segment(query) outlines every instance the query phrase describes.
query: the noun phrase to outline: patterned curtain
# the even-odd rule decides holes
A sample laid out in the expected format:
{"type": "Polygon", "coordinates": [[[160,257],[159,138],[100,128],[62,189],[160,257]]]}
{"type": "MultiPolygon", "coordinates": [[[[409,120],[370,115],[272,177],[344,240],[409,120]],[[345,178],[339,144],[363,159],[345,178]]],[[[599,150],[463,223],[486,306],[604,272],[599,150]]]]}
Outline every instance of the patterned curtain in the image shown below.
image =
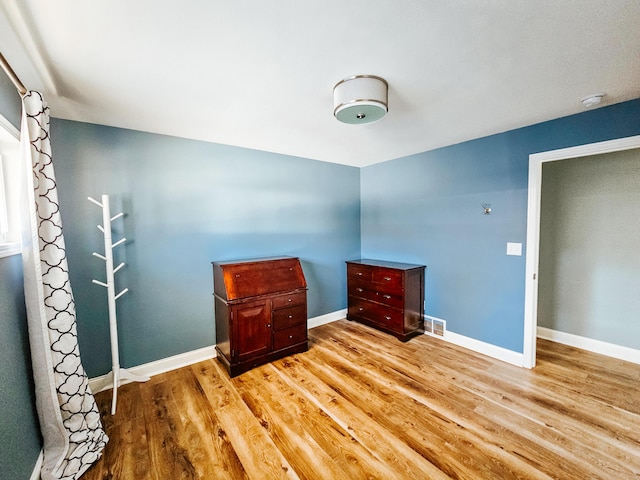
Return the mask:
{"type": "Polygon", "coordinates": [[[32,91],[24,95],[21,134],[23,185],[23,251],[25,294],[38,415],[44,442],[44,458],[41,473],[42,480],[57,479],[76,479],[99,458],[108,440],[102,426],[97,406],[88,385],[88,379],[82,366],[77,342],[75,305],[70,284],[49,137],[49,111],[40,93],[32,91]]]}

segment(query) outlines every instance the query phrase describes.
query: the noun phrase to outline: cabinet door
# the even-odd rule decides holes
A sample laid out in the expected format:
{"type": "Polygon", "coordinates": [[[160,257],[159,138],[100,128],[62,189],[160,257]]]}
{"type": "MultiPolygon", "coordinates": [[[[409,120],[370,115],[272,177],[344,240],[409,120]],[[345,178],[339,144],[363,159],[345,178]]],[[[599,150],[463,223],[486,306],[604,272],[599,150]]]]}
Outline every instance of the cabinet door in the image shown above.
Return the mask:
{"type": "Polygon", "coordinates": [[[272,342],[271,335],[271,314],[268,300],[248,303],[234,306],[232,323],[233,325],[233,335],[234,351],[232,355],[236,361],[241,361],[246,360],[250,358],[268,353],[271,349],[272,342]]]}

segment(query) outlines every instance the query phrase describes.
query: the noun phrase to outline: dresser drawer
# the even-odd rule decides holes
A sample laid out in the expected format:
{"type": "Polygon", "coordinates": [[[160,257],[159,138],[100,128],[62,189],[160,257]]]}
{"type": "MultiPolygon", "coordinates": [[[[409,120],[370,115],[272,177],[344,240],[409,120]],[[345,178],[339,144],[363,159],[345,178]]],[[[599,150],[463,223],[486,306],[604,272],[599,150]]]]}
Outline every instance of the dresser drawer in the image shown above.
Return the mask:
{"type": "Polygon", "coordinates": [[[400,272],[387,269],[378,269],[372,272],[372,282],[375,284],[379,291],[387,293],[394,293],[402,296],[403,284],[403,274],[400,272]]]}
{"type": "Polygon", "coordinates": [[[368,283],[372,281],[372,270],[370,266],[364,265],[348,265],[347,271],[348,283],[351,284],[351,283],[356,284],[368,283]]]}
{"type": "Polygon", "coordinates": [[[368,310],[368,306],[370,302],[364,299],[348,296],[348,311],[347,313],[349,317],[357,316],[358,317],[365,317],[368,310]]]}
{"type": "Polygon", "coordinates": [[[273,347],[275,351],[296,344],[307,341],[307,328],[306,324],[300,324],[278,331],[274,332],[273,341],[273,347]]]}
{"type": "Polygon", "coordinates": [[[351,317],[356,317],[367,320],[384,327],[394,329],[400,328],[403,324],[404,315],[402,311],[387,306],[356,298],[350,297],[348,307],[348,315],[351,317]]]}
{"type": "Polygon", "coordinates": [[[285,295],[276,296],[272,298],[272,309],[286,308],[295,305],[302,305],[306,304],[306,292],[298,292],[292,293],[285,295]]]}
{"type": "Polygon", "coordinates": [[[273,330],[280,330],[302,323],[306,323],[306,306],[302,304],[300,305],[295,305],[287,308],[283,308],[273,311],[272,315],[273,323],[273,330]]]}
{"type": "MultiPolygon", "coordinates": [[[[350,284],[348,291],[349,296],[355,297],[380,303],[400,309],[404,307],[404,300],[402,296],[398,294],[387,293],[383,291],[375,291],[359,286],[351,286],[350,284]]],[[[369,288],[374,287],[376,285],[370,285],[369,288]]]]}
{"type": "Polygon", "coordinates": [[[376,291],[371,290],[371,284],[365,286],[364,284],[360,285],[353,285],[349,284],[348,293],[349,296],[352,296],[370,300],[375,301],[378,294],[376,291]]]}
{"type": "Polygon", "coordinates": [[[371,300],[374,300],[378,302],[395,308],[402,309],[404,306],[404,299],[401,295],[382,292],[375,292],[375,297],[371,300]]]}

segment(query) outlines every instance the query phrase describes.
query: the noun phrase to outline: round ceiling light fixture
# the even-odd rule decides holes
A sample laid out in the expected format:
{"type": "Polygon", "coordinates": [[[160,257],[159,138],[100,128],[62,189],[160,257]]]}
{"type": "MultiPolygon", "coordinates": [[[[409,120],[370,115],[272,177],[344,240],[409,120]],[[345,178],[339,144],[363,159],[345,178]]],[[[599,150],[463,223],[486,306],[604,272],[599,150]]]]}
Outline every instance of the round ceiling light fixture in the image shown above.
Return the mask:
{"type": "Polygon", "coordinates": [[[606,93],[602,92],[603,93],[600,93],[589,95],[581,99],[581,102],[585,108],[589,108],[600,104],[605,96],[606,96],[606,93]]]}
{"type": "Polygon", "coordinates": [[[372,75],[356,75],[342,80],[334,86],[334,115],[339,121],[349,124],[363,124],[376,122],[384,117],[388,110],[388,84],[383,78],[372,75]]]}

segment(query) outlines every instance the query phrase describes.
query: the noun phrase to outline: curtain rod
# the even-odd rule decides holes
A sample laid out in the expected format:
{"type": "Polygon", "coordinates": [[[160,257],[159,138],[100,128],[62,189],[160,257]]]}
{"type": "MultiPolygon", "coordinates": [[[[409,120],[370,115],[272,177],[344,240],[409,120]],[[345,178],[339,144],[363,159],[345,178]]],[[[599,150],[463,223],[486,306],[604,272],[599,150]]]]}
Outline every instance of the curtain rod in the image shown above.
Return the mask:
{"type": "Polygon", "coordinates": [[[13,70],[10,65],[7,61],[2,53],[0,51],[0,63],[3,69],[18,91],[21,96],[24,96],[27,92],[27,90],[23,84],[13,70]]]}

